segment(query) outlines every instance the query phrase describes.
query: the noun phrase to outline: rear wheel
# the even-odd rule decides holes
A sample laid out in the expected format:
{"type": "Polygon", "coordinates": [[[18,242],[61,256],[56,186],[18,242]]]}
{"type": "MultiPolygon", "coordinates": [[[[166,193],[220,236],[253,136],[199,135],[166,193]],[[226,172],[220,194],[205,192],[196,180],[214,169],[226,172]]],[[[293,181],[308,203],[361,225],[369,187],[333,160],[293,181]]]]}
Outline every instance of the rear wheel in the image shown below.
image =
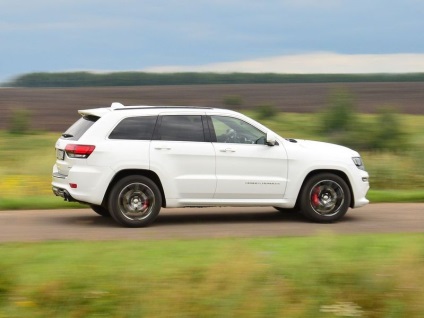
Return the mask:
{"type": "Polygon", "coordinates": [[[160,191],[155,183],[147,177],[134,175],[136,176],[128,176],[118,181],[112,189],[109,198],[109,209],[114,220],[123,225],[129,227],[144,227],[152,223],[156,218],[159,213],[162,203],[162,199],[160,191]]]}
{"type": "Polygon", "coordinates": [[[108,210],[102,206],[98,205],[90,205],[91,209],[98,214],[105,217],[110,217],[110,213],[109,210],[108,210]]]}
{"type": "Polygon", "coordinates": [[[320,222],[324,223],[333,222],[338,220],[345,215],[350,205],[351,195],[348,185],[342,178],[334,174],[328,173],[323,173],[313,176],[307,180],[301,191],[300,202],[300,206],[303,214],[309,219],[316,222],[320,222]]]}

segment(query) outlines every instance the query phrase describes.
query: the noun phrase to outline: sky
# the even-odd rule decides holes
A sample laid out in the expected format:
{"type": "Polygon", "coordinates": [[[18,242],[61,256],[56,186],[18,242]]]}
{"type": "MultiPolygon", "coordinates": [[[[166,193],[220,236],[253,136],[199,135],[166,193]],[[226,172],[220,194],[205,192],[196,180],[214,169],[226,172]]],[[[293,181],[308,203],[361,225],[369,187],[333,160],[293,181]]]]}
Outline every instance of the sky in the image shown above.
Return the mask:
{"type": "Polygon", "coordinates": [[[153,71],[157,72],[188,71],[306,73],[335,73],[424,72],[424,0],[193,0],[0,0],[0,83],[19,75],[31,72],[89,71],[98,72],[123,71],[153,71]]]}

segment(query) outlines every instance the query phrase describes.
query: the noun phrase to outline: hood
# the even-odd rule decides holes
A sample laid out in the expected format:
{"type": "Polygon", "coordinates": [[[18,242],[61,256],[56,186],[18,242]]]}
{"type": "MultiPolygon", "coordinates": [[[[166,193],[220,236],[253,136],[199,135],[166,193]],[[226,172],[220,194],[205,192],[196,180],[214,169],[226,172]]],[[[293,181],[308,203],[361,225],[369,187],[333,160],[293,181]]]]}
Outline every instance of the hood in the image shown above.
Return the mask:
{"type": "Polygon", "coordinates": [[[344,156],[359,156],[358,152],[346,147],[334,144],[323,142],[307,140],[292,139],[288,141],[293,143],[306,150],[312,151],[312,152],[317,154],[320,153],[330,154],[334,156],[339,156],[337,155],[344,156]]]}

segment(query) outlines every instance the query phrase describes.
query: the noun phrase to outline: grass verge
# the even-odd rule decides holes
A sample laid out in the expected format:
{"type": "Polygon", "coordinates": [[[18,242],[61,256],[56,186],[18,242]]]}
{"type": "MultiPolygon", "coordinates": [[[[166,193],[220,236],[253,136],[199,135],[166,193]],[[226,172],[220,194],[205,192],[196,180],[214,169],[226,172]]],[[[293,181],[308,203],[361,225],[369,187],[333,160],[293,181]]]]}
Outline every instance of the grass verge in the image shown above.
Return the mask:
{"type": "Polygon", "coordinates": [[[373,203],[382,203],[387,202],[385,203],[400,202],[416,202],[414,203],[424,202],[424,190],[370,190],[367,195],[367,198],[373,203]]]}
{"type": "Polygon", "coordinates": [[[186,241],[92,242],[61,242],[5,244],[0,245],[0,317],[227,317],[334,317],[338,316],[363,317],[424,317],[424,234],[337,236],[327,233],[316,237],[290,238],[230,239],[186,241]]]}
{"type": "Polygon", "coordinates": [[[86,208],[89,206],[73,202],[65,202],[62,198],[56,197],[53,194],[49,196],[34,196],[14,197],[0,198],[0,210],[26,210],[49,209],[61,209],[82,208],[86,208]]]}

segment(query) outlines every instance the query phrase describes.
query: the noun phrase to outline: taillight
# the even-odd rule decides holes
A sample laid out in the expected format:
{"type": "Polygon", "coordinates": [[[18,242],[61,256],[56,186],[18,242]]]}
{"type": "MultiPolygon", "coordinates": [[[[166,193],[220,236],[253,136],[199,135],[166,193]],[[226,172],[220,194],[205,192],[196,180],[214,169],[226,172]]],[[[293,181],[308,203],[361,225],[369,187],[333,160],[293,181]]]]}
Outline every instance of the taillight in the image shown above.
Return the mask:
{"type": "Polygon", "coordinates": [[[69,158],[88,158],[91,154],[94,151],[95,147],[94,145],[83,145],[73,144],[69,144],[65,147],[65,151],[69,158]]]}

